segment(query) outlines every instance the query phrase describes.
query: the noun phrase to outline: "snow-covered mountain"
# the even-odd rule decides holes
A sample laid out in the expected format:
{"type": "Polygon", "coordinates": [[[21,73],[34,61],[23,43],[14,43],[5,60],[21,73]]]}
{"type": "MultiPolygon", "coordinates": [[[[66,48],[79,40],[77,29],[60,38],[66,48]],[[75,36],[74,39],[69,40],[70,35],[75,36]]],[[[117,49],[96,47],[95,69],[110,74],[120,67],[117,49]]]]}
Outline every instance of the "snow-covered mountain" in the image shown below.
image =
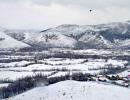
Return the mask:
{"type": "Polygon", "coordinates": [[[23,100],[24,97],[24,100],[87,100],[85,99],[94,100],[124,100],[125,97],[125,100],[129,100],[130,96],[129,98],[130,91],[129,89],[117,86],[109,85],[101,83],[89,82],[80,82],[68,80],[69,81],[64,81],[54,84],[53,84],[49,86],[38,87],[33,89],[29,91],[16,96],[8,99],[6,100],[23,100]]]}
{"type": "Polygon", "coordinates": [[[31,47],[29,45],[15,39],[7,35],[2,32],[0,32],[0,50],[3,49],[1,50],[5,49],[3,50],[8,49],[19,49],[27,47],[31,47]]]}
{"type": "Polygon", "coordinates": [[[77,25],[70,25],[66,24],[58,26],[57,27],[44,30],[40,31],[41,32],[36,31],[34,32],[16,31],[6,31],[5,33],[13,38],[32,46],[31,47],[37,48],[35,47],[42,48],[52,48],[56,47],[61,48],[79,48],[77,49],[93,48],[130,48],[130,22],[128,21],[126,22],[116,22],[107,24],[91,25],[85,25],[81,26],[77,25]]]}

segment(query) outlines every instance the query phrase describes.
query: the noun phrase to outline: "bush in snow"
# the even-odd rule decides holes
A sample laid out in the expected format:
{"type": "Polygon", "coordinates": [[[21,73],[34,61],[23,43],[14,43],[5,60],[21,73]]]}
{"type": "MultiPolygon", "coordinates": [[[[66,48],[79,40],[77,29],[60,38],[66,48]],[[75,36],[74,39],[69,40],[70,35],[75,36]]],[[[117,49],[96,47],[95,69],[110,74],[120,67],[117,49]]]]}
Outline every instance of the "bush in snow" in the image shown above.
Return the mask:
{"type": "Polygon", "coordinates": [[[72,74],[71,78],[73,79],[71,80],[81,81],[85,81],[92,80],[91,76],[92,77],[93,76],[87,73],[83,74],[84,73],[75,73],[73,74],[72,74]]]}
{"type": "Polygon", "coordinates": [[[23,92],[28,90],[37,86],[38,83],[39,85],[39,82],[46,82],[44,81],[48,78],[47,77],[41,74],[37,74],[36,76],[28,76],[24,78],[21,78],[10,84],[9,85],[8,87],[4,87],[0,88],[0,99],[7,98],[18,94],[23,93],[23,92]]]}
{"type": "Polygon", "coordinates": [[[113,66],[109,67],[111,66],[107,67],[107,69],[105,69],[99,73],[102,75],[115,74],[123,71],[127,69],[126,67],[116,66],[118,67],[111,67],[113,66]]]}

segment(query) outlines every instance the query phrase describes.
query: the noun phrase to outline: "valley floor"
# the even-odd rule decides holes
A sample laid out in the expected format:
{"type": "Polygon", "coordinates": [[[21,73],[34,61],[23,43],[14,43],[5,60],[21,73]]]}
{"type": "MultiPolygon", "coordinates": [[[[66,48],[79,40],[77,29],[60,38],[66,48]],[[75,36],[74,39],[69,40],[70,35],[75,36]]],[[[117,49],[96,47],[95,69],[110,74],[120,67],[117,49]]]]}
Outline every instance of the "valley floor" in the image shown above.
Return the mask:
{"type": "MultiPolygon", "coordinates": [[[[75,74],[81,73],[86,74],[90,74],[94,77],[89,78],[95,80],[93,81],[89,81],[89,80],[82,82],[71,80],[62,81],[54,84],[50,84],[47,86],[41,86],[41,84],[38,86],[34,88],[34,87],[28,89],[22,93],[17,93],[12,95],[7,99],[4,100],[87,100],[85,99],[92,100],[130,100],[130,76],[129,78],[130,72],[130,61],[129,63],[130,56],[130,52],[126,52],[98,50],[88,50],[84,51],[80,50],[72,50],[68,51],[64,50],[65,51],[55,51],[56,54],[61,54],[61,55],[59,56],[63,56],[62,54],[67,56],[71,54],[72,55],[76,55],[72,58],[62,57],[56,57],[44,58],[44,56],[48,53],[38,52],[39,53],[33,52],[35,53],[29,52],[17,52],[13,54],[11,53],[7,55],[8,54],[2,52],[0,56],[0,89],[3,87],[7,87],[14,83],[20,78],[24,78],[30,76],[35,76],[39,74],[46,75],[47,79],[52,78],[60,77],[62,76],[75,74]],[[40,55],[45,55],[41,58],[36,60],[36,56],[42,56],[40,55]],[[75,56],[79,56],[82,58],[75,58],[75,56]],[[108,77],[113,78],[112,76],[117,79],[108,79],[110,78],[108,77]],[[115,77],[118,75],[120,77],[115,77]]],[[[54,52],[47,51],[50,53],[47,55],[52,55],[54,52]]],[[[8,95],[8,90],[7,93],[8,95]]]]}

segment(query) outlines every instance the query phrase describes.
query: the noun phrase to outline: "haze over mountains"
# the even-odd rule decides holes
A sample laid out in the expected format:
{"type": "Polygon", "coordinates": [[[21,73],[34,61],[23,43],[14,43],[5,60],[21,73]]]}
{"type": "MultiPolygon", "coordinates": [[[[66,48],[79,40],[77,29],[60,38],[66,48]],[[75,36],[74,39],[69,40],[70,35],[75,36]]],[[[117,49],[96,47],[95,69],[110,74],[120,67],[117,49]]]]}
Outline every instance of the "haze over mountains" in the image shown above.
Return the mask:
{"type": "Polygon", "coordinates": [[[54,28],[46,29],[48,30],[34,31],[15,31],[9,30],[2,28],[0,28],[0,49],[14,49],[33,48],[39,49],[54,48],[63,48],[82,49],[89,49],[104,48],[114,48],[112,49],[118,48],[129,49],[130,47],[130,21],[126,21],[128,22],[116,22],[107,24],[91,25],[86,25],[82,26],[76,25],[70,25],[66,24],[58,26],[54,28]]]}

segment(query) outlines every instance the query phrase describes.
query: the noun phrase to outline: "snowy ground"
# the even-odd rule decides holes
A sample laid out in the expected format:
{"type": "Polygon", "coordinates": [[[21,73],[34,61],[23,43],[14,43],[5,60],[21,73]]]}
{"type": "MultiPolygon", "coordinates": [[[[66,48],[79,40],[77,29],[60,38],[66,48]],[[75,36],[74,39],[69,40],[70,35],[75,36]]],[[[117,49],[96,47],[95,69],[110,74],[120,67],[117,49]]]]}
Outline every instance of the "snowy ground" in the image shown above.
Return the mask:
{"type": "Polygon", "coordinates": [[[113,56],[122,55],[130,55],[130,51],[128,50],[123,50],[125,51],[119,50],[113,50],[99,49],[100,50],[96,49],[92,49],[80,50],[68,50],[64,49],[62,50],[56,49],[52,49],[52,52],[65,52],[63,53],[72,52],[75,54],[79,54],[90,55],[115,55],[113,56]]]}
{"type": "Polygon", "coordinates": [[[66,71],[66,72],[70,71],[75,72],[82,72],[86,73],[97,74],[104,69],[101,68],[106,68],[110,66],[115,67],[125,67],[125,64],[129,63],[127,61],[117,60],[112,60],[110,59],[106,61],[103,59],[73,59],[69,59],[65,58],[65,59],[52,58],[50,59],[46,59],[42,61],[41,62],[40,60],[41,64],[31,64],[31,62],[27,61],[14,62],[8,63],[1,63],[0,74],[0,79],[9,79],[14,80],[21,77],[29,76],[34,75],[38,73],[41,73],[47,75],[51,74],[51,72],[56,71],[57,73],[61,73],[58,75],[60,75],[66,71]],[[26,64],[30,64],[29,65],[25,67],[26,64]],[[4,65],[4,69],[3,67],[4,65]],[[95,70],[92,70],[93,69],[95,70]]]}
{"type": "Polygon", "coordinates": [[[27,92],[21,94],[15,97],[13,97],[5,100],[87,100],[85,99],[94,100],[126,100],[130,100],[130,89],[117,86],[109,85],[100,83],[90,82],[80,82],[74,81],[68,80],[70,81],[64,81],[48,86],[38,87],[27,92]]]}
{"type": "MultiPolygon", "coordinates": [[[[115,74],[113,75],[118,75],[122,77],[127,77],[130,73],[130,64],[128,60],[115,59],[114,56],[125,55],[130,55],[129,51],[125,51],[125,52],[106,50],[106,51],[102,50],[98,50],[92,49],[94,50],[63,50],[59,51],[51,50],[46,53],[44,52],[40,52],[43,53],[47,54],[49,53],[53,54],[56,52],[72,52],[76,54],[89,55],[102,55],[109,56],[113,55],[113,58],[106,59],[100,58],[82,58],[78,59],[72,58],[54,58],[56,57],[50,58],[46,58],[38,60],[35,62],[34,56],[33,54],[39,54],[39,52],[33,52],[32,54],[28,52],[24,53],[21,57],[22,52],[17,52],[17,55],[0,55],[0,61],[4,59],[20,59],[24,58],[23,60],[10,62],[0,62],[0,77],[0,81],[5,80],[14,80],[28,76],[34,76],[39,73],[42,74],[47,75],[49,79],[51,77],[64,76],[67,74],[78,73],[78,72],[94,74],[98,75],[109,67],[116,68],[124,68],[126,67],[127,69],[122,71],[115,74]]],[[[63,81],[65,82],[61,82],[48,86],[42,87],[38,87],[12,98],[6,99],[9,100],[60,100],[86,100],[86,98],[89,98],[89,100],[124,100],[130,100],[129,96],[130,92],[129,88],[126,88],[119,86],[114,85],[108,82],[104,83],[99,83],[98,81],[94,82],[85,82],[67,81],[63,81]]],[[[4,83],[0,82],[0,87],[7,87],[9,83],[4,83]]],[[[106,77],[100,77],[101,81],[106,77]]],[[[118,81],[119,83],[125,81],[118,81]]],[[[97,81],[97,77],[95,77],[96,79],[97,81]]]]}
{"type": "Polygon", "coordinates": [[[43,72],[28,72],[24,71],[20,72],[10,71],[0,71],[0,75],[1,73],[0,78],[0,79],[4,80],[4,79],[8,80],[7,79],[11,80],[15,80],[19,78],[24,78],[22,77],[37,75],[35,74],[41,73],[45,75],[51,75],[49,74],[53,73],[53,71],[47,72],[49,71],[43,72]]]}
{"type": "Polygon", "coordinates": [[[6,87],[10,84],[6,83],[3,83],[5,84],[0,83],[0,87],[6,87]]]}

